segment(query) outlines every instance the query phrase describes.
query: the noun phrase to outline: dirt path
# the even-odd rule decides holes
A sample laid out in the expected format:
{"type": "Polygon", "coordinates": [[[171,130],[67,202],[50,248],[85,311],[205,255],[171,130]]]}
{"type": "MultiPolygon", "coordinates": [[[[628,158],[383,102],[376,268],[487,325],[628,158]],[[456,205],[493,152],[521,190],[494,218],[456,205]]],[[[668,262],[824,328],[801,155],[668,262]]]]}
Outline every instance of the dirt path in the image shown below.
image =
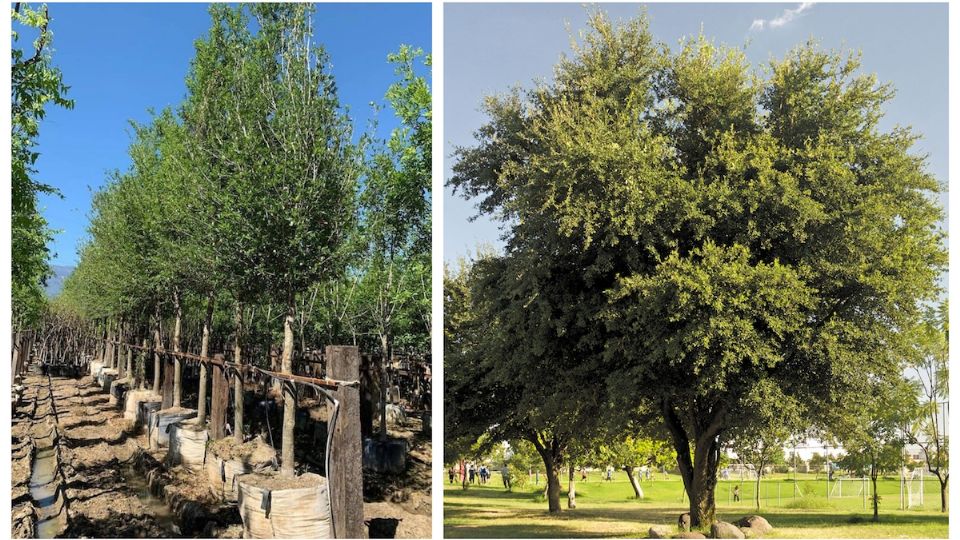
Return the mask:
{"type": "Polygon", "coordinates": [[[170,537],[174,531],[164,527],[151,510],[144,506],[137,490],[129,486],[123,474],[126,463],[130,461],[138,446],[130,432],[132,426],[123,420],[118,411],[106,409],[107,397],[89,376],[79,380],[30,374],[23,380],[24,394],[13,415],[14,468],[12,476],[15,518],[12,533],[14,537],[30,537],[41,532],[33,530],[31,521],[35,516],[42,517],[47,512],[30,494],[31,456],[33,448],[41,450],[54,427],[59,436],[55,443],[59,453],[56,475],[61,479],[57,497],[67,501],[62,511],[62,530],[57,534],[68,537],[170,537]]]}
{"type": "MultiPolygon", "coordinates": [[[[21,397],[15,405],[12,421],[12,458],[13,538],[54,537],[178,537],[184,534],[202,537],[238,538],[243,535],[236,506],[216,500],[211,494],[206,476],[178,466],[163,466],[167,449],[150,450],[146,435],[135,430],[134,422],[123,419],[122,410],[109,405],[109,398],[91,376],[78,379],[30,374],[23,379],[21,397]],[[44,489],[36,488],[39,477],[44,489]],[[54,457],[40,465],[41,458],[54,457]]],[[[405,433],[411,448],[406,469],[401,475],[364,474],[365,496],[364,513],[371,537],[426,538],[431,536],[430,472],[431,446],[429,438],[412,429],[405,433]]]]}

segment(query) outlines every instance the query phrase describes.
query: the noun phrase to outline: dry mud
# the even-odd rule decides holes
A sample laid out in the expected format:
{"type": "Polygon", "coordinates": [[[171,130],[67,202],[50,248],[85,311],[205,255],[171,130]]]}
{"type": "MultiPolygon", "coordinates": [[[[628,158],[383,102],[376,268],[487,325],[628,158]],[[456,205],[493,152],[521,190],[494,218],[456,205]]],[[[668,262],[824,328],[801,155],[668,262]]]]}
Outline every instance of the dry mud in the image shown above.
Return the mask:
{"type": "MultiPolygon", "coordinates": [[[[59,457],[57,470],[59,499],[64,501],[57,524],[57,536],[77,538],[84,537],[170,538],[185,537],[241,538],[243,532],[236,506],[220,501],[212,494],[205,474],[198,474],[183,467],[166,465],[166,448],[150,451],[146,435],[136,430],[133,421],[123,419],[123,409],[109,404],[109,398],[90,376],[77,379],[29,374],[23,380],[23,389],[12,414],[12,538],[30,538],[40,533],[36,529],[40,515],[51,510],[40,506],[31,495],[32,460],[38,445],[50,445],[51,432],[60,435],[54,441],[59,457]]],[[[418,434],[418,429],[410,425],[410,431],[402,434],[412,445],[406,472],[388,477],[364,474],[365,496],[364,514],[372,537],[422,538],[431,537],[430,478],[431,447],[429,438],[418,434]]],[[[227,454],[244,454],[243,458],[257,460],[264,450],[248,443],[247,448],[233,447],[228,440],[220,450],[227,454]]]]}

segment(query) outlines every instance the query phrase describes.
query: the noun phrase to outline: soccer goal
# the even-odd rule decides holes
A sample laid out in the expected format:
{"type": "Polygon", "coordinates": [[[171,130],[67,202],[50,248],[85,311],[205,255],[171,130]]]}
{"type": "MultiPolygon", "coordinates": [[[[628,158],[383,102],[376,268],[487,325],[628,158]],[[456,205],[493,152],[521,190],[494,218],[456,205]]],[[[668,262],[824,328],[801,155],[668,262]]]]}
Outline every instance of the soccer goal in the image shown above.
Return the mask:
{"type": "Polygon", "coordinates": [[[901,476],[902,480],[902,491],[906,508],[922,508],[924,503],[924,469],[921,467],[917,467],[910,471],[904,471],[901,476]]]}

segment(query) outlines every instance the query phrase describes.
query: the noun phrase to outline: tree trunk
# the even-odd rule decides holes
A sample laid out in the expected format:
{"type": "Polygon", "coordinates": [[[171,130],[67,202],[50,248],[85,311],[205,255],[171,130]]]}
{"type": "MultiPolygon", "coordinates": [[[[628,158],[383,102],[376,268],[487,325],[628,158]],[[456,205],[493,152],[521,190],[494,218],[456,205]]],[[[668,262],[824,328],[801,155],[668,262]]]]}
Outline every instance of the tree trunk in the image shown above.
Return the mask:
{"type": "Polygon", "coordinates": [[[154,342],[153,346],[154,352],[154,363],[153,392],[156,394],[160,394],[161,374],[161,359],[160,350],[162,346],[160,309],[158,304],[155,309],[155,313],[154,342]]]}
{"type": "Polygon", "coordinates": [[[568,465],[568,494],[567,498],[568,504],[568,508],[572,509],[576,508],[576,499],[575,476],[575,469],[572,463],[568,465]]]}
{"type": "Polygon", "coordinates": [[[626,474],[634,491],[636,499],[644,499],[644,494],[640,485],[636,477],[633,472],[633,466],[629,465],[622,467],[626,474]]]}
{"type": "Polygon", "coordinates": [[[118,374],[118,379],[121,379],[125,377],[127,372],[126,368],[126,364],[123,357],[124,349],[129,350],[129,347],[126,346],[127,338],[126,334],[127,330],[127,322],[121,317],[120,322],[118,336],[117,366],[118,374]]]}
{"type": "MultiPolygon", "coordinates": [[[[295,473],[294,438],[296,415],[296,399],[293,386],[289,384],[282,384],[284,404],[282,436],[281,459],[281,476],[293,477],[295,473]]],[[[292,375],[292,370],[294,339],[293,330],[295,305],[291,294],[289,297],[284,322],[284,337],[281,364],[281,371],[292,375]]]]}
{"type": "Polygon", "coordinates": [[[878,469],[875,463],[871,465],[871,479],[873,490],[873,495],[872,499],[873,507],[873,516],[872,520],[875,522],[879,522],[879,514],[878,509],[879,501],[879,497],[877,493],[877,483],[878,469]]]}
{"type": "MultiPolygon", "coordinates": [[[[207,414],[207,392],[209,365],[201,361],[199,369],[198,418],[198,423],[201,427],[205,426],[207,414]]],[[[207,358],[209,351],[209,345],[214,307],[214,295],[211,291],[207,297],[207,305],[203,324],[200,354],[201,358],[207,358]]]]}
{"type": "Polygon", "coordinates": [[[940,483],[941,509],[942,514],[947,512],[947,499],[948,501],[947,492],[947,480],[940,477],[939,471],[938,474],[938,479],[940,483]]]}
{"type": "Polygon", "coordinates": [[[560,499],[560,493],[561,491],[559,479],[559,466],[551,465],[546,472],[548,481],[547,488],[548,507],[550,513],[557,513],[561,512],[560,499]]]}
{"type": "MultiPolygon", "coordinates": [[[[133,381],[134,383],[133,356],[133,348],[127,345],[126,350],[126,377],[131,381],[130,386],[131,390],[134,386],[133,381]]],[[[127,339],[133,339],[133,335],[129,335],[127,339]]]]}
{"type": "MultiPolygon", "coordinates": [[[[243,380],[241,375],[237,374],[234,378],[234,436],[238,442],[243,443],[243,380]]],[[[239,365],[243,363],[242,358],[241,336],[243,321],[242,303],[237,301],[235,307],[235,323],[236,331],[234,349],[234,362],[239,365]]]]}
{"type": "Polygon", "coordinates": [[[759,467],[756,472],[757,478],[755,484],[755,499],[756,509],[759,511],[761,507],[761,503],[760,492],[761,482],[763,467],[763,463],[761,462],[759,467]]]}
{"type": "Polygon", "coordinates": [[[114,338],[114,330],[113,326],[112,321],[108,323],[107,340],[105,350],[104,367],[108,368],[112,368],[113,358],[114,345],[112,342],[114,338]]]}
{"type": "Polygon", "coordinates": [[[562,464],[562,451],[555,438],[545,445],[538,440],[538,437],[531,437],[530,439],[544,463],[547,477],[546,494],[548,502],[548,508],[550,513],[561,513],[560,496],[561,491],[559,477],[562,464]]]}
{"type": "Polygon", "coordinates": [[[709,412],[711,420],[706,426],[696,428],[694,434],[693,458],[691,462],[690,441],[683,425],[671,404],[664,400],[661,405],[665,423],[671,435],[677,455],[678,465],[690,503],[691,526],[698,528],[710,526],[716,519],[715,489],[717,482],[717,473],[721,450],[719,439],[724,413],[722,409],[709,412]]]}
{"type": "Polygon", "coordinates": [[[144,330],[144,336],[142,342],[142,348],[139,356],[137,376],[139,381],[139,386],[142,391],[146,386],[146,378],[145,380],[146,372],[147,352],[149,345],[149,341],[147,336],[150,330],[144,330]]]}
{"type": "Polygon", "coordinates": [[[19,331],[14,334],[13,342],[12,365],[12,378],[15,383],[20,371],[21,345],[22,334],[19,331]]]}
{"type": "MultiPolygon", "coordinates": [[[[175,317],[172,341],[172,348],[174,353],[180,353],[180,342],[182,326],[182,309],[179,291],[175,290],[173,294],[175,317]]],[[[174,360],[173,402],[173,407],[180,407],[182,396],[182,362],[180,357],[175,355],[174,360]]]]}
{"type": "Polygon", "coordinates": [[[384,442],[387,438],[387,425],[386,410],[388,378],[387,372],[387,368],[390,357],[389,337],[385,334],[380,334],[381,346],[381,354],[380,393],[380,440],[384,442]]]}

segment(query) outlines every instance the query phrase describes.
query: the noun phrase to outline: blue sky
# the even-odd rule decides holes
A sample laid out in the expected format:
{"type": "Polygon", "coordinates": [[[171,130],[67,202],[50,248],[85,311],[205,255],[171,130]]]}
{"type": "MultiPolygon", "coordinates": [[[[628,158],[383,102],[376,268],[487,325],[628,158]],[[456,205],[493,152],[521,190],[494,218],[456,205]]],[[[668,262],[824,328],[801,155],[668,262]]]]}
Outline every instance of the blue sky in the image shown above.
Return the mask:
{"type": "MultiPolygon", "coordinates": [[[[813,36],[826,48],[862,51],[862,70],[876,73],[881,81],[893,83],[898,95],[887,105],[882,127],[910,125],[925,137],[915,147],[916,152],[929,154],[928,167],[942,182],[948,179],[948,25],[947,4],[806,4],[787,4],[647,4],[652,30],[657,39],[672,46],[685,36],[696,35],[702,29],[705,35],[720,43],[743,48],[754,66],[765,65],[813,36]]],[[[560,54],[570,52],[566,22],[575,33],[585,27],[586,9],[580,4],[447,4],[444,9],[444,107],[445,175],[449,179],[452,162],[449,157],[455,146],[473,145],[472,133],[486,120],[478,110],[482,96],[501,92],[516,84],[529,88],[533,80],[549,78],[560,54]]],[[[477,244],[500,246],[498,227],[483,217],[469,223],[468,218],[476,213],[472,203],[444,191],[444,259],[449,262],[476,251],[477,244]]],[[[629,18],[640,13],[641,4],[607,4],[601,6],[614,18],[629,18]]]]}
{"type": "MultiPolygon", "coordinates": [[[[52,264],[75,266],[79,243],[85,236],[92,193],[105,182],[107,171],[128,168],[127,148],[130,141],[129,120],[144,122],[150,118],[147,110],[179,105],[186,93],[184,81],[194,51],[193,42],[204,35],[210,23],[206,4],[49,4],[55,49],[53,57],[77,105],[72,111],[49,106],[47,118],[40,125],[38,179],[59,188],[64,198],[44,197],[41,202],[52,228],[61,230],[54,240],[52,264]]],[[[358,132],[366,128],[372,100],[381,102],[388,87],[395,79],[392,66],[386,62],[386,55],[405,43],[431,50],[431,8],[429,4],[316,4],[315,38],[326,47],[332,62],[341,102],[349,108],[358,132]]],[[[381,131],[386,132],[397,124],[389,109],[379,113],[381,131]]]]}

